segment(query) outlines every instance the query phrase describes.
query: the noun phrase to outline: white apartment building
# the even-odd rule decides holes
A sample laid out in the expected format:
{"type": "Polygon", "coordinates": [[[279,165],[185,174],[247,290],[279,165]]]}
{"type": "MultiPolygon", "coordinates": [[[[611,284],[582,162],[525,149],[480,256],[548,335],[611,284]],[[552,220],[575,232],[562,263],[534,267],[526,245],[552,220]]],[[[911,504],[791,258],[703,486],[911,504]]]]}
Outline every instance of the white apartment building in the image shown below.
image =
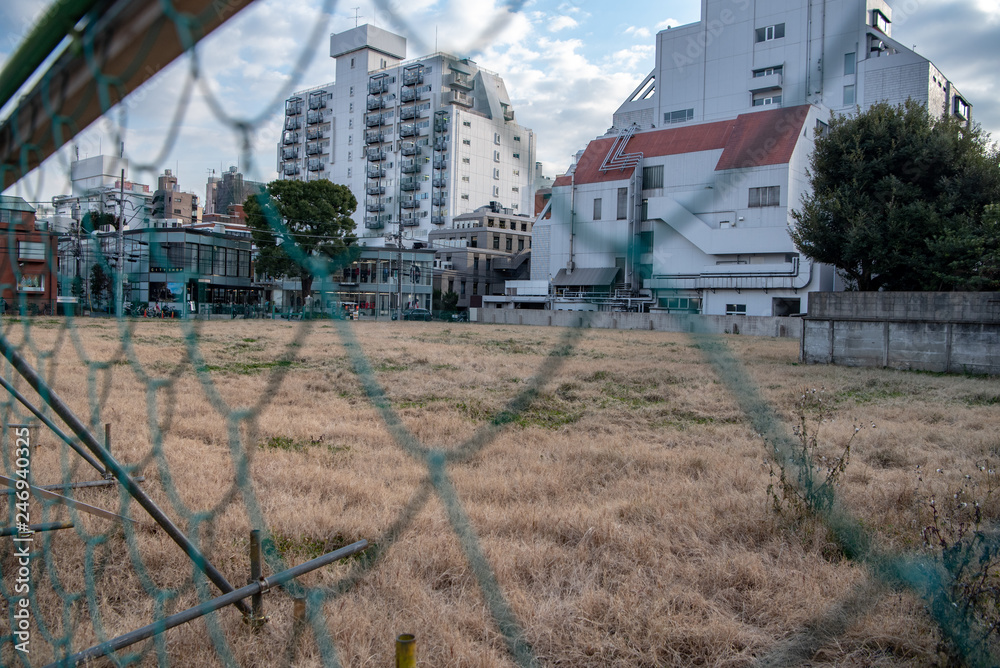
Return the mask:
{"type": "Polygon", "coordinates": [[[517,124],[506,87],[499,75],[479,68],[474,62],[441,52],[405,62],[406,38],[368,24],[331,36],[331,57],[336,59],[336,82],[299,92],[287,99],[284,129],[278,148],[278,171],[282,178],[306,180],[323,178],[348,186],[359,201],[355,220],[359,237],[380,245],[384,235],[402,230],[405,240],[426,240],[428,231],[448,226],[455,217],[492,202],[516,212],[533,213],[536,140],[532,131],[517,124]]]}
{"type": "Polygon", "coordinates": [[[551,218],[535,221],[532,279],[551,281],[557,309],[599,294],[607,308],[617,308],[638,296],[650,310],[715,314],[789,315],[804,312],[806,292],[834,289],[834,270],[800,257],[789,236],[790,214],[809,187],[807,168],[815,137],[824,130],[832,112],[850,113],[882,99],[897,104],[911,97],[938,114],[954,114],[970,122],[971,106],[933,64],[891,38],[892,7],[883,0],[702,0],[702,21],[657,33],[655,68],[614,114],[613,128],[582,151],[568,173],[556,180],[550,202],[551,218]]]}
{"type": "Polygon", "coordinates": [[[72,231],[88,212],[109,213],[120,216],[123,209],[127,229],[146,227],[148,223],[154,194],[148,185],[129,182],[129,163],[128,158],[100,155],[72,161],[70,167],[72,194],[52,197],[52,204],[55,212],[51,219],[52,229],[61,232],[72,231]],[[122,173],[126,175],[122,185],[122,173]],[[124,205],[121,196],[124,191],[124,205]]]}

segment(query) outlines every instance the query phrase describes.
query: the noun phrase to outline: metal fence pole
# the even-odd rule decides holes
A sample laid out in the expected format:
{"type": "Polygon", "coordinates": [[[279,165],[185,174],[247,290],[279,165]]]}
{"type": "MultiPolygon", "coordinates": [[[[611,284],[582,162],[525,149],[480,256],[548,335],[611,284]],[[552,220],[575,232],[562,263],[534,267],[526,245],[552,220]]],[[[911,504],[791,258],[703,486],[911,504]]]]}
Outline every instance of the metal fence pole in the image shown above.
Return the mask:
{"type": "Polygon", "coordinates": [[[395,648],[395,668],[415,668],[416,664],[416,651],[415,636],[412,634],[402,634],[397,637],[395,648]]]}
{"type": "MultiPolygon", "coordinates": [[[[0,336],[0,352],[97,458],[119,481],[130,495],[159,524],[175,543],[183,549],[199,570],[224,593],[232,592],[234,588],[222,574],[134,481],[124,467],[112,457],[94,437],[74,413],[25,360],[5,336],[0,336]]],[[[232,602],[245,616],[251,611],[241,597],[232,602]]]]}
{"type": "MultiPolygon", "coordinates": [[[[111,450],[111,423],[105,423],[105,448],[110,456],[111,450]]],[[[104,477],[105,480],[110,480],[114,479],[114,475],[109,470],[105,470],[104,477]]]]}
{"type": "MultiPolygon", "coordinates": [[[[262,576],[261,557],[261,532],[257,529],[253,529],[250,534],[250,582],[256,582],[260,580],[262,576]]],[[[263,611],[263,594],[259,592],[251,596],[251,613],[248,621],[254,629],[261,628],[266,621],[263,611]]]]}
{"type": "Polygon", "coordinates": [[[362,540],[269,577],[260,579],[243,587],[163,619],[50,664],[46,668],[73,666],[80,662],[102,656],[150,637],[224,607],[244,598],[267,591],[299,576],[338,560],[351,556],[365,549],[368,545],[367,540],[362,540]]]}

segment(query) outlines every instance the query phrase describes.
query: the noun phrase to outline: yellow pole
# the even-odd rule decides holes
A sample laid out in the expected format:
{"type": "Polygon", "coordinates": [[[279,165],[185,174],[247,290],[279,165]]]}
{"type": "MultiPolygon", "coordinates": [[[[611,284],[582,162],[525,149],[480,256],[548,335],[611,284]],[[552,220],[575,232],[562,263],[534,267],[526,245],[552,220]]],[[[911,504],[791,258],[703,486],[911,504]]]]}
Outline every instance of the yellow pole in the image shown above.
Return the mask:
{"type": "Polygon", "coordinates": [[[415,636],[411,634],[401,634],[396,640],[396,668],[416,668],[416,651],[415,636]]]}

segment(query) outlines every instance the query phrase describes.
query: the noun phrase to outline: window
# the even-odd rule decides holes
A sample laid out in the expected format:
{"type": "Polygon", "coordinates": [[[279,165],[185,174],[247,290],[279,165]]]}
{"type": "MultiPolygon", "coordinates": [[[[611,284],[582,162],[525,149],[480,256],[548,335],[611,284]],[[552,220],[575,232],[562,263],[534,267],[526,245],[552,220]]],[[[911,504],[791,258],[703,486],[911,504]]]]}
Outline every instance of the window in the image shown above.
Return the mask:
{"type": "Polygon", "coordinates": [[[875,28],[888,35],[891,22],[886,15],[882,13],[879,9],[872,9],[872,26],[875,28]]]}
{"type": "Polygon", "coordinates": [[[856,52],[846,53],[844,60],[844,75],[854,75],[856,71],[856,52]]]}
{"type": "Polygon", "coordinates": [[[522,223],[521,226],[521,231],[527,232],[527,223],[522,223]]]}
{"type": "Polygon", "coordinates": [[[347,169],[347,178],[351,178],[352,176],[352,170],[349,166],[347,169]]]}
{"type": "Polygon", "coordinates": [[[782,100],[781,89],[772,89],[770,90],[753,93],[752,102],[752,106],[756,107],[760,106],[775,105],[780,105],[782,100]]]}
{"type": "Polygon", "coordinates": [[[964,120],[969,120],[970,116],[970,106],[964,99],[956,95],[953,100],[953,113],[964,120]]]}
{"type": "Polygon", "coordinates": [[[518,142],[522,141],[521,140],[520,136],[514,136],[513,139],[513,141],[518,142]]]}
{"type": "Polygon", "coordinates": [[[514,159],[520,159],[520,154],[518,153],[514,153],[512,154],[514,159]]]}
{"type": "Polygon", "coordinates": [[[665,308],[670,312],[676,312],[696,314],[700,313],[701,307],[700,302],[700,298],[678,297],[671,297],[667,298],[660,298],[660,306],[665,308]]]}
{"type": "Polygon", "coordinates": [[[726,304],[726,315],[746,315],[746,304],[726,304]]]}
{"type": "Polygon", "coordinates": [[[353,56],[350,60],[350,68],[355,68],[355,59],[353,56]]]}
{"type": "Polygon", "coordinates": [[[472,294],[474,295],[478,295],[478,282],[474,281],[472,285],[472,294]]]}
{"type": "Polygon", "coordinates": [[[843,104],[846,106],[855,104],[855,85],[845,85],[843,89],[843,104]]]}
{"type": "Polygon", "coordinates": [[[500,172],[498,168],[494,168],[493,173],[493,177],[495,180],[499,180],[500,176],[500,172]]]}
{"type": "Polygon", "coordinates": [[[514,171],[513,169],[513,176],[519,176],[519,170],[515,169],[514,171]]]}
{"type": "Polygon", "coordinates": [[[512,188],[512,192],[519,192],[519,187],[517,186],[513,186],[512,188]]]}
{"type": "Polygon", "coordinates": [[[463,121],[463,126],[467,127],[471,127],[471,122],[469,121],[463,121]]]}
{"type": "Polygon", "coordinates": [[[499,249],[500,237],[498,236],[494,236],[493,239],[493,248],[498,250],[499,249]]]}
{"type": "Polygon", "coordinates": [[[749,198],[748,207],[752,208],[778,206],[780,205],[780,186],[773,186],[769,187],[749,188],[749,198]]]}
{"type": "Polygon", "coordinates": [[[502,220],[500,221],[499,222],[499,228],[502,229],[506,229],[506,221],[502,220]]]}
{"type": "Polygon", "coordinates": [[[499,186],[494,185],[493,188],[493,196],[495,197],[499,197],[499,186]]]}
{"type": "Polygon", "coordinates": [[[44,292],[44,275],[35,275],[23,274],[18,281],[18,291],[27,292],[44,292]]]}
{"type": "Polygon", "coordinates": [[[462,141],[463,145],[471,145],[471,140],[469,139],[463,139],[462,141]]]}
{"type": "Polygon", "coordinates": [[[464,193],[459,197],[463,200],[467,200],[469,199],[469,195],[466,193],[464,193]]]}
{"type": "Polygon", "coordinates": [[[349,118],[351,119],[348,119],[348,127],[349,129],[353,129],[353,118],[349,118]]]}
{"type": "Polygon", "coordinates": [[[18,259],[23,260],[45,260],[45,244],[41,242],[18,241],[18,259]]]}
{"type": "Polygon", "coordinates": [[[349,135],[348,138],[348,145],[353,145],[353,135],[349,135]]]}
{"type": "Polygon", "coordinates": [[[501,142],[501,137],[499,133],[495,133],[495,144],[499,145],[501,142]]]}
{"type": "Polygon", "coordinates": [[[349,91],[349,96],[353,97],[355,94],[355,90],[354,86],[350,86],[349,91]]]}
{"type": "Polygon", "coordinates": [[[461,180],[464,182],[468,182],[470,181],[470,177],[467,175],[463,176],[462,175],[461,180]]]}
{"type": "Polygon", "coordinates": [[[461,280],[460,285],[460,294],[461,296],[465,296],[466,292],[466,282],[461,280]]]}
{"type": "Polygon", "coordinates": [[[497,149],[494,152],[494,161],[496,162],[500,162],[500,153],[497,149]]]}
{"type": "Polygon", "coordinates": [[[756,29],[756,42],[758,43],[783,38],[785,35],[785,24],[781,23],[756,29]]]}
{"type": "Polygon", "coordinates": [[[694,116],[694,108],[679,110],[664,113],[664,123],[672,124],[685,122],[693,120],[694,116]]]}
{"type": "Polygon", "coordinates": [[[758,69],[753,71],[753,78],[760,78],[768,76],[775,74],[783,74],[783,66],[776,66],[772,67],[758,69]]]}
{"type": "Polygon", "coordinates": [[[524,250],[524,239],[518,239],[518,250],[519,252],[524,250]]]}
{"type": "Polygon", "coordinates": [[[350,161],[353,159],[353,155],[351,151],[348,151],[347,158],[348,161],[350,161]]]}
{"type": "Polygon", "coordinates": [[[463,157],[462,160],[463,164],[470,164],[470,158],[468,157],[463,157]]]}
{"type": "Polygon", "coordinates": [[[815,129],[815,136],[820,137],[825,136],[828,129],[828,124],[822,121],[817,119],[815,129]]]}
{"type": "Polygon", "coordinates": [[[597,221],[601,219],[602,215],[602,198],[595,198],[593,202],[593,220],[597,221]]]}
{"type": "Polygon", "coordinates": [[[510,251],[512,250],[512,238],[508,237],[507,236],[505,243],[505,250],[510,251]]]}
{"type": "Polygon", "coordinates": [[[474,248],[478,247],[478,235],[473,235],[470,239],[470,245],[473,249],[474,248]]]}
{"type": "Polygon", "coordinates": [[[655,189],[663,187],[663,179],[664,169],[663,165],[655,166],[643,167],[642,180],[643,189],[655,189]]]}
{"type": "Polygon", "coordinates": [[[354,104],[355,103],[351,102],[349,104],[349,113],[354,113],[354,104]]]}
{"type": "Polygon", "coordinates": [[[478,272],[480,259],[478,255],[475,255],[473,261],[473,270],[478,272]]]}
{"type": "Polygon", "coordinates": [[[627,219],[628,187],[624,188],[619,188],[617,195],[617,220],[627,219]]]}

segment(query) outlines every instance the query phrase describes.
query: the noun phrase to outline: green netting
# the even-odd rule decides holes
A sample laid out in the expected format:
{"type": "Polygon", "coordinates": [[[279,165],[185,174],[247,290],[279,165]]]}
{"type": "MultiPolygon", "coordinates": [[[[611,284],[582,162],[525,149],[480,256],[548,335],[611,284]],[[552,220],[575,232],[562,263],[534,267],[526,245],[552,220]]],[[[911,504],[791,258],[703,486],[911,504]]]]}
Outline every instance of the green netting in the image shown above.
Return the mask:
{"type": "MultiPolygon", "coordinates": [[[[220,587],[204,574],[210,563],[199,552],[242,559],[244,545],[219,547],[212,536],[227,513],[241,513],[249,526],[263,531],[266,572],[276,574],[294,565],[281,554],[279,533],[266,522],[266,495],[254,486],[251,471],[261,416],[290,377],[301,349],[321,327],[333,327],[365,398],[396,445],[422,471],[407,500],[380,535],[366,536],[370,548],[343,565],[342,576],[324,586],[285,585],[286,594],[304,601],[305,614],[280,654],[289,665],[300,660],[306,642],[317,649],[313,659],[326,666],[340,665],[329,614],[330,604],[348,596],[381,568],[415,518],[432,502],[439,503],[509,660],[520,667],[547,663],[534,651],[478,535],[453,478],[456,471],[490,455],[489,446],[533,407],[541,392],[585,336],[590,318],[582,313],[580,327],[566,329],[535,372],[488,422],[450,448],[415,435],[392,402],[352,323],[340,319],[298,322],[288,346],[271,352],[265,383],[253,403],[233,405],[221,388],[233,378],[213,369],[203,352],[207,342],[197,320],[178,323],[185,358],[175,363],[150,363],[139,354],[149,330],[138,327],[133,313],[99,322],[110,349],[91,351],[82,334],[94,321],[70,315],[57,320],[31,317],[25,298],[10,307],[27,315],[3,322],[4,380],[42,410],[34,416],[8,391],[0,405],[4,427],[1,446],[4,475],[18,483],[17,441],[11,425],[33,423],[33,437],[58,444],[57,457],[51,449],[38,456],[30,483],[64,485],[59,492],[72,499],[79,495],[68,483],[101,478],[68,444],[84,441],[80,433],[61,432],[53,392],[63,376],[84,374],[88,397],[87,412],[78,416],[98,443],[105,423],[116,423],[116,408],[108,402],[114,384],[130,373],[146,405],[150,443],[142,460],[115,462],[108,467],[120,478],[134,472],[149,472],[162,496],[161,509],[181,528],[193,547],[187,570],[166,583],[150,561],[147,534],[156,533],[147,514],[119,484],[113,512],[138,521],[97,523],[76,507],[31,497],[32,524],[71,520],[74,528],[34,533],[30,544],[3,538],[0,555],[6,567],[17,567],[18,545],[29,545],[33,575],[26,593],[35,652],[28,654],[13,649],[20,637],[0,632],[4,665],[42,665],[37,658],[59,661],[111,637],[126,609],[140,610],[142,619],[160,621],[181,609],[180,600],[206,602],[220,595],[220,587]],[[165,435],[184,430],[178,379],[194,376],[205,400],[203,408],[224,423],[232,481],[213,504],[202,504],[176,481],[180,472],[165,448],[165,435]],[[140,586],[136,590],[108,591],[116,569],[128,570],[140,586]],[[22,356],[40,374],[33,394],[15,367],[22,356]],[[80,550],[67,559],[66,534],[80,550]],[[40,346],[38,333],[45,330],[48,343],[40,346]]],[[[970,664],[989,665],[994,662],[979,639],[978,620],[952,600],[949,570],[924,555],[886,553],[873,543],[871,532],[848,514],[834,496],[816,505],[847,557],[864,567],[873,579],[890,589],[909,589],[922,597],[944,636],[954,642],[970,664]]],[[[724,339],[700,332],[701,320],[692,316],[686,326],[692,342],[736,401],[747,425],[772,446],[775,457],[791,470],[805,466],[786,427],[724,339]]],[[[248,138],[301,82],[297,75],[273,95],[273,106],[254,119],[229,116],[201,76],[195,44],[202,35],[198,18],[165,0],[161,4],[187,51],[190,69],[160,156],[146,167],[156,167],[174,146],[194,85],[204,93],[216,115],[249,145],[248,138]]],[[[172,631],[113,654],[113,664],[185,665],[189,658],[171,653],[172,631]]],[[[204,629],[218,665],[240,666],[235,643],[231,609],[203,616],[204,629]]],[[[844,592],[848,600],[829,614],[843,623],[816,625],[829,636],[831,627],[844,631],[878,593],[861,587],[844,592]]],[[[0,584],[9,629],[17,629],[21,595],[15,578],[5,572],[0,584]]],[[[805,629],[798,649],[761,661],[767,665],[785,665],[828,636],[805,629]]],[[[91,70],[102,111],[109,111],[118,80],[91,70]]],[[[469,49],[481,48],[522,4],[516,3],[487,23],[469,49]]],[[[295,70],[297,74],[321,47],[326,22],[316,21],[295,70]]],[[[320,277],[335,276],[343,266],[298,255],[320,277]]],[[[51,140],[59,146],[81,128],[57,122],[51,140]]],[[[132,69],[140,70],[152,56],[140,40],[132,69]]],[[[95,41],[86,33],[76,38],[82,52],[91,56],[95,41]]],[[[116,270],[98,247],[99,263],[112,278],[116,270]]],[[[622,246],[608,255],[630,256],[644,249],[622,246]]],[[[11,503],[6,525],[18,526],[18,507],[11,503]]],[[[117,424],[114,438],[130,438],[128,425],[117,424]]],[[[288,234],[282,220],[271,220],[275,235],[288,234]]],[[[218,15],[221,8],[203,3],[201,12],[218,15]]],[[[29,156],[37,147],[23,145],[20,155],[29,156]]],[[[82,10],[60,4],[55,11],[78,12],[82,10]]],[[[226,572],[243,572],[245,568],[224,564],[226,572]]],[[[992,538],[983,549],[990,554],[997,548],[992,538]]],[[[51,117],[63,117],[65,110],[49,109],[51,117]]],[[[821,492],[807,487],[803,492],[809,498],[821,492]]],[[[321,15],[328,15],[334,3],[326,2],[321,15]]],[[[12,231],[6,240],[9,248],[17,242],[12,231]]],[[[11,267],[17,283],[22,277],[18,267],[11,267]]]]}

